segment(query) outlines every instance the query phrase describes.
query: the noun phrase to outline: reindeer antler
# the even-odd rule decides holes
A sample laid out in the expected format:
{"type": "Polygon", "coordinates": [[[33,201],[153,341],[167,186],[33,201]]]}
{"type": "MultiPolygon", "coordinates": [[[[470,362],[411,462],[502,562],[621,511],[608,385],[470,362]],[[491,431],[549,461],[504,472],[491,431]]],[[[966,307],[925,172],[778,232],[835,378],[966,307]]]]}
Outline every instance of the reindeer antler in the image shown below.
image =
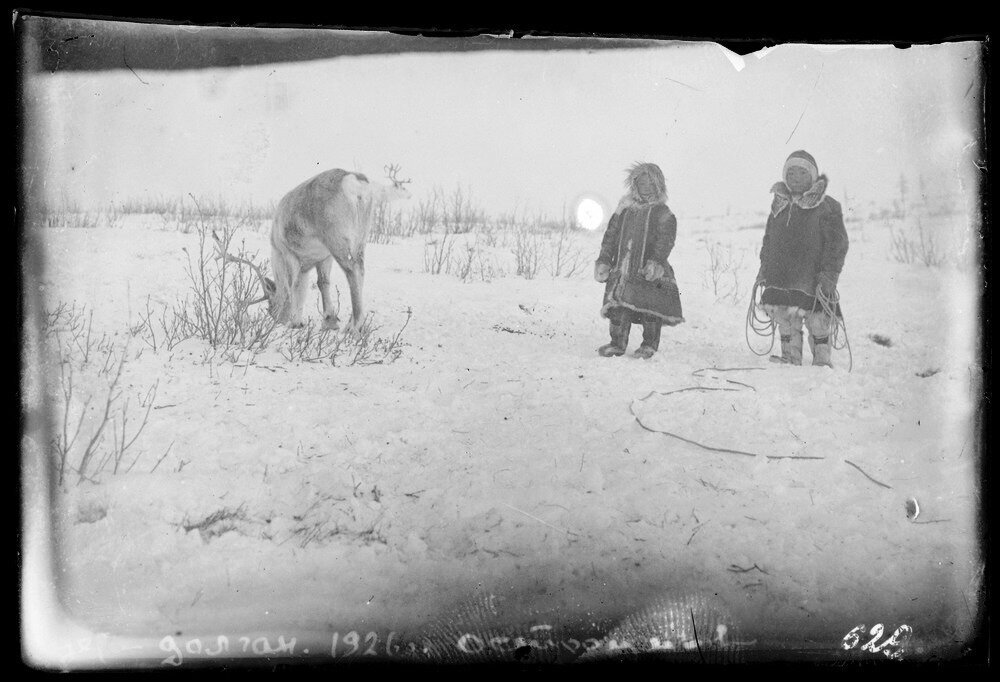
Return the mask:
{"type": "Polygon", "coordinates": [[[388,177],[396,187],[401,187],[406,184],[411,183],[412,179],[400,180],[397,178],[397,174],[402,167],[398,165],[386,165],[384,169],[388,177]]]}
{"type": "Polygon", "coordinates": [[[215,241],[216,257],[224,262],[230,262],[249,266],[256,274],[260,281],[265,296],[247,303],[248,306],[268,300],[275,289],[274,282],[265,276],[259,266],[250,261],[240,257],[233,256],[227,252],[222,242],[214,230],[212,232],[213,241],[215,241]]]}

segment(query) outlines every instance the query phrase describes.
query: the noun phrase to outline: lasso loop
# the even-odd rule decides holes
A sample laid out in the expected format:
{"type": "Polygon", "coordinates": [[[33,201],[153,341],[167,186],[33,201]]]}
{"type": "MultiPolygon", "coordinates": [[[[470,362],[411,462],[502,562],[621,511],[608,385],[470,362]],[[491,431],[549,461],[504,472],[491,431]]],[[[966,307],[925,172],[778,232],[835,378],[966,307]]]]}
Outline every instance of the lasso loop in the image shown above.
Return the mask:
{"type": "Polygon", "coordinates": [[[834,288],[831,295],[827,296],[818,284],[815,293],[815,302],[819,304],[824,313],[830,321],[829,334],[831,347],[836,350],[842,350],[846,348],[849,354],[849,372],[853,370],[853,355],[850,347],[845,319],[841,308],[839,317],[837,314],[840,304],[839,292],[834,288]],[[844,340],[839,340],[842,332],[844,340]]]}
{"type": "Polygon", "coordinates": [[[769,355],[773,349],[775,340],[775,322],[763,311],[759,297],[764,287],[764,281],[759,281],[754,284],[751,294],[746,320],[745,334],[748,347],[757,356],[769,355]],[[749,337],[751,329],[759,337],[770,337],[770,344],[768,349],[762,353],[754,350],[749,337]]]}
{"type": "MultiPolygon", "coordinates": [[[[748,347],[755,355],[762,356],[771,353],[774,346],[776,324],[763,310],[759,299],[765,284],[762,280],[754,284],[751,294],[746,320],[745,333],[748,347]],[[770,347],[763,353],[755,351],[750,341],[750,330],[760,337],[770,337],[770,347]]],[[[836,315],[840,304],[839,292],[835,289],[829,297],[817,284],[813,309],[815,313],[817,304],[830,321],[829,334],[831,347],[836,350],[842,350],[846,348],[849,354],[849,373],[853,368],[853,354],[850,347],[845,318],[841,308],[841,315],[836,315]]]]}

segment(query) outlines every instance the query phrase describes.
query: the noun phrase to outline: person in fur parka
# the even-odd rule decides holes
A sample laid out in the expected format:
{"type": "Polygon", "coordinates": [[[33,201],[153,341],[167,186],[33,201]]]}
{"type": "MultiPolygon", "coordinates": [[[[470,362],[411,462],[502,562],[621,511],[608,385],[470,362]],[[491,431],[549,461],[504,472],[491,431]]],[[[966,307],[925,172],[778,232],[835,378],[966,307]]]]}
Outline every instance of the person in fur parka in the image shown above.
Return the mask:
{"type": "MultiPolygon", "coordinates": [[[[792,153],[784,164],[782,181],[772,186],[773,199],[760,252],[761,264],[756,283],[762,286],[761,305],[777,326],[781,339],[782,353],[780,361],[795,365],[802,365],[803,321],[808,331],[814,365],[832,366],[830,338],[836,320],[826,313],[817,296],[836,302],[836,288],[849,246],[840,203],[826,194],[828,179],[819,173],[815,159],[807,152],[800,150],[792,153]]],[[[832,310],[838,317],[842,316],[838,304],[832,310]]]]}
{"type": "Polygon", "coordinates": [[[610,321],[611,342],[600,347],[597,352],[604,357],[619,356],[626,352],[631,325],[637,323],[643,325],[643,341],[633,356],[648,359],[658,350],[662,325],[678,325],[684,321],[673,269],[667,260],[676,240],[677,220],[666,204],[667,194],[663,173],[657,165],[650,163],[637,163],[627,170],[626,185],[627,191],[609,221],[595,266],[595,280],[606,284],[601,314],[610,321]]]}

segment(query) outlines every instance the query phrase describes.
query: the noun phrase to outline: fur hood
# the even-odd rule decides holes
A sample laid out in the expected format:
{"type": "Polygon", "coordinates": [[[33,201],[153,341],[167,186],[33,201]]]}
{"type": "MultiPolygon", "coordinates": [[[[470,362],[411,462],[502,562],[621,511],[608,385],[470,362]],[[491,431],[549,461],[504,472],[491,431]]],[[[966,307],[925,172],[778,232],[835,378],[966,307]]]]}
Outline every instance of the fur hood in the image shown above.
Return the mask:
{"type": "Polygon", "coordinates": [[[637,162],[628,169],[625,184],[627,191],[618,204],[616,212],[630,206],[639,206],[655,204],[665,204],[667,199],[667,190],[665,180],[661,169],[655,164],[637,162]],[[654,185],[655,193],[654,197],[647,201],[642,200],[637,187],[637,180],[644,173],[648,174],[654,185]]]}
{"type": "Polygon", "coordinates": [[[804,209],[812,209],[819,205],[825,197],[828,180],[826,175],[820,175],[815,183],[799,197],[793,196],[791,191],[784,181],[779,181],[772,186],[770,192],[774,194],[771,210],[771,215],[776,216],[792,203],[804,209]]]}

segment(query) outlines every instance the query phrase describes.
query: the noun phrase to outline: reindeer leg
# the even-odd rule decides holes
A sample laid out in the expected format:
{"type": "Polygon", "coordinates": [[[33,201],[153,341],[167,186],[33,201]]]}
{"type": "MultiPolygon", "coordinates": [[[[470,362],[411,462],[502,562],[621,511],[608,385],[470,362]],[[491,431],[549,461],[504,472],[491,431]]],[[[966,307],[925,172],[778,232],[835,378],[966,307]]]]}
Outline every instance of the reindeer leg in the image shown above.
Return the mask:
{"type": "Polygon", "coordinates": [[[296,275],[291,294],[290,309],[290,317],[289,326],[293,328],[299,328],[305,325],[303,311],[305,302],[308,292],[308,270],[306,271],[299,271],[296,275]]]}
{"type": "Polygon", "coordinates": [[[364,280],[364,257],[363,251],[349,262],[349,267],[344,268],[351,294],[352,312],[351,326],[354,331],[359,332],[363,324],[365,315],[363,304],[362,295],[364,280]]]}
{"type": "Polygon", "coordinates": [[[335,330],[339,329],[339,322],[337,313],[330,295],[329,278],[334,258],[330,257],[316,265],[317,277],[317,284],[321,294],[324,318],[323,326],[327,329],[335,330]]]}

